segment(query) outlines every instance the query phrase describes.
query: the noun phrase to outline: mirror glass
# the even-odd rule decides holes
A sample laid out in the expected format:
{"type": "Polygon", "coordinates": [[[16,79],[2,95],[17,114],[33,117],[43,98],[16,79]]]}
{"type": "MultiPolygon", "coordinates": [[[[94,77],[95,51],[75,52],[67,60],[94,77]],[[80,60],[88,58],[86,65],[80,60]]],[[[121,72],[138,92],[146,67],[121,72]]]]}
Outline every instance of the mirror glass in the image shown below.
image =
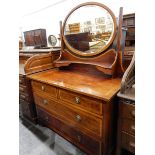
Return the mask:
{"type": "Polygon", "coordinates": [[[87,55],[94,54],[101,49],[106,49],[108,45],[113,37],[114,33],[115,26],[114,21],[114,17],[104,8],[100,6],[94,5],[87,5],[85,6],[79,7],[79,8],[75,10],[69,15],[64,24],[64,36],[66,41],[69,46],[77,51],[76,53],[83,55],[87,55]]]}

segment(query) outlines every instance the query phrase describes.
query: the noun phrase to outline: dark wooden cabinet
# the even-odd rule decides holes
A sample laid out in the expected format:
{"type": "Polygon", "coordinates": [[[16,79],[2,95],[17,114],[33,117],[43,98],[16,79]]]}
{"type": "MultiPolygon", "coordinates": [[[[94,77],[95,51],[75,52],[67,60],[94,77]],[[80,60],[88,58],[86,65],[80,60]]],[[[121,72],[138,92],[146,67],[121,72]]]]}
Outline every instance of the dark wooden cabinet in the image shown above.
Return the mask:
{"type": "MultiPolygon", "coordinates": [[[[20,50],[19,59],[19,94],[20,112],[22,117],[25,118],[26,118],[32,122],[36,123],[37,122],[37,118],[35,105],[32,92],[31,84],[30,80],[26,77],[26,74],[24,68],[26,63],[28,59],[32,59],[33,56],[36,55],[39,57],[40,56],[45,55],[45,59],[43,62],[45,63],[46,61],[48,65],[48,60],[46,59],[46,55],[51,55],[51,57],[50,61],[53,61],[58,58],[60,53],[59,48],[54,50],[52,49],[36,49],[30,50],[24,51],[26,50],[20,50]],[[51,54],[48,53],[52,52],[51,53],[51,54]]],[[[40,63],[39,64],[37,60],[37,62],[35,65],[39,67],[40,63]]],[[[31,71],[32,73],[32,70],[31,71]]]]}
{"type": "Polygon", "coordinates": [[[26,78],[26,75],[20,74],[19,77],[19,102],[20,104],[22,117],[26,118],[32,122],[36,123],[36,112],[35,105],[33,101],[33,97],[32,92],[30,81],[26,78]]]}
{"type": "Polygon", "coordinates": [[[133,101],[126,99],[120,99],[119,104],[119,118],[118,137],[118,141],[117,146],[118,144],[118,150],[117,155],[120,155],[122,151],[122,149],[124,149],[134,154],[135,154],[135,105],[134,101],[133,101]]]}
{"type": "Polygon", "coordinates": [[[135,44],[135,14],[133,13],[131,14],[127,14],[123,16],[123,27],[126,27],[127,29],[126,44],[126,46],[134,46],[135,44]]]}
{"type": "Polygon", "coordinates": [[[123,15],[123,27],[127,28],[127,30],[125,42],[124,57],[124,66],[126,69],[129,65],[131,61],[135,51],[135,13],[133,13],[129,14],[123,15]]]}
{"type": "Polygon", "coordinates": [[[117,143],[117,155],[125,155],[121,153],[123,153],[123,150],[127,151],[133,154],[135,154],[135,60],[134,55],[132,59],[132,60],[124,75],[122,79],[120,92],[117,95],[119,99],[118,124],[117,143]]]}
{"type": "Polygon", "coordinates": [[[25,44],[26,46],[30,46],[43,47],[47,47],[47,40],[46,33],[46,29],[35,29],[37,30],[26,31],[24,32],[25,44]]]}

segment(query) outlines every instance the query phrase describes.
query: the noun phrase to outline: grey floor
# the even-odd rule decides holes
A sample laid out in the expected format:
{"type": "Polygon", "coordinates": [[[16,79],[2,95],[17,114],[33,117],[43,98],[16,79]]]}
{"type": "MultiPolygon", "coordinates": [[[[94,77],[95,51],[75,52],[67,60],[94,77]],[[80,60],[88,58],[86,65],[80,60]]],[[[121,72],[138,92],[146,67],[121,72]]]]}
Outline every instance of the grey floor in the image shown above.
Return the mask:
{"type": "Polygon", "coordinates": [[[76,147],[61,137],[48,128],[37,125],[34,125],[27,121],[20,118],[19,123],[19,155],[87,155],[80,150],[76,147]]]}

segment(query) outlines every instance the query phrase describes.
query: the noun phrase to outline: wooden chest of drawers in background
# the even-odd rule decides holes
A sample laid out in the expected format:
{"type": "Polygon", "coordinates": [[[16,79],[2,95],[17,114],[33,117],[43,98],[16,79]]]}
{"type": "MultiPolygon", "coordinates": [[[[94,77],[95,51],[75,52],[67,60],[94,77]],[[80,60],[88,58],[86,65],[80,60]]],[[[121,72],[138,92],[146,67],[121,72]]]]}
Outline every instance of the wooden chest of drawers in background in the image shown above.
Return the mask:
{"type": "Polygon", "coordinates": [[[31,87],[30,82],[26,77],[26,75],[24,75],[20,74],[19,77],[19,99],[21,110],[22,115],[25,119],[26,118],[32,122],[36,123],[36,112],[35,105],[33,99],[32,91],[31,87]]]}
{"type": "MultiPolygon", "coordinates": [[[[25,72],[24,68],[26,63],[28,59],[33,59],[33,57],[37,57],[42,58],[42,59],[44,63],[46,62],[48,66],[48,63],[52,63],[53,61],[59,57],[60,53],[59,48],[55,48],[57,49],[38,49],[24,50],[20,50],[19,61],[19,95],[20,109],[21,115],[25,118],[29,119],[31,121],[36,123],[36,110],[35,106],[32,92],[31,83],[29,79],[28,80],[27,75],[25,72]],[[49,55],[52,56],[48,59],[45,58],[49,55]]],[[[37,62],[32,64],[32,65],[35,69],[40,67],[41,63],[37,61],[37,58],[35,58],[37,62]]],[[[33,72],[33,68],[30,72],[32,74],[31,72],[33,72]]],[[[41,69],[43,68],[42,66],[41,69]]]]}
{"type": "Polygon", "coordinates": [[[126,99],[120,99],[119,106],[119,118],[118,129],[118,133],[117,150],[117,155],[120,155],[122,151],[122,149],[124,149],[134,154],[135,154],[135,105],[134,101],[126,99]]]}

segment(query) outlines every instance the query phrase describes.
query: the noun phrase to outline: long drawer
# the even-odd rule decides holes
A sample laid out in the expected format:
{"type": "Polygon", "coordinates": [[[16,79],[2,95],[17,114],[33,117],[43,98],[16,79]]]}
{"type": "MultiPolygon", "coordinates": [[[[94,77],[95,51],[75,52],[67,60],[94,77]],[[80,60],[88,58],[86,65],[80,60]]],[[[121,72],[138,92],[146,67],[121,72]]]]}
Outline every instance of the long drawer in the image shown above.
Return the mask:
{"type": "Polygon", "coordinates": [[[85,133],[90,134],[97,137],[98,138],[102,138],[102,134],[103,134],[102,128],[103,120],[99,118],[92,116],[89,114],[85,112],[83,112],[75,108],[72,108],[68,106],[54,101],[50,99],[46,96],[41,94],[35,93],[34,94],[34,99],[36,104],[43,108],[51,113],[52,113],[60,119],[74,127],[78,128],[79,130],[83,130],[85,133]]]}
{"type": "Polygon", "coordinates": [[[103,112],[103,106],[102,108],[103,101],[98,99],[95,99],[90,97],[75,93],[65,90],[61,89],[59,89],[59,98],[64,101],[73,105],[75,105],[81,108],[94,113],[99,114],[101,115],[103,112]]]}
{"type": "Polygon", "coordinates": [[[79,147],[83,150],[90,155],[101,155],[101,142],[97,141],[96,140],[91,138],[87,135],[84,134],[78,130],[76,130],[78,129],[69,125],[71,124],[67,124],[62,121],[58,119],[52,115],[46,112],[41,108],[38,105],[37,108],[36,106],[37,110],[38,119],[39,123],[44,125],[50,128],[55,131],[62,136],[71,142],[79,147]]]}
{"type": "Polygon", "coordinates": [[[122,134],[122,139],[121,140],[122,146],[123,148],[128,150],[133,153],[135,153],[135,137],[131,135],[124,132],[120,133],[122,134]]]}
{"type": "Polygon", "coordinates": [[[52,86],[42,83],[36,81],[32,81],[32,88],[34,92],[38,92],[39,91],[45,94],[46,95],[50,95],[48,96],[52,97],[56,98],[57,96],[57,91],[56,87],[52,86]]]}

